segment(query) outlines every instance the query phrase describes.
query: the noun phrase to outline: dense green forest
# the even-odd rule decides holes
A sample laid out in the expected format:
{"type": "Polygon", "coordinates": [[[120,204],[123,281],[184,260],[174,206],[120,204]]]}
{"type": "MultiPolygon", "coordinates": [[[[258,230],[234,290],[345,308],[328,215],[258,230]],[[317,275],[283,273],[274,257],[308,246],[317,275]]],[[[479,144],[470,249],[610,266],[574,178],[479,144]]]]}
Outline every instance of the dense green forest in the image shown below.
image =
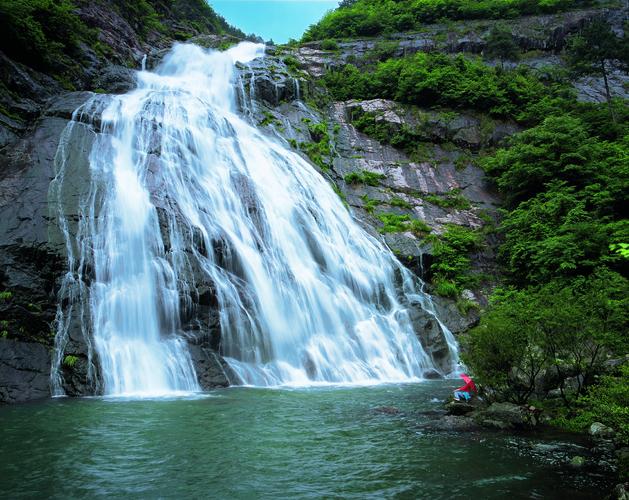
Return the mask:
{"type": "Polygon", "coordinates": [[[395,32],[420,30],[426,24],[450,20],[513,18],[526,15],[554,13],[574,8],[583,7],[594,4],[594,0],[481,0],[477,1],[461,0],[345,0],[340,3],[340,8],[327,14],[321,21],[310,27],[304,35],[303,41],[308,41],[335,38],[347,38],[357,36],[375,36],[395,32]]]}
{"type": "MultiPolygon", "coordinates": [[[[525,65],[487,64],[486,59],[518,61],[521,53],[506,25],[494,26],[482,56],[423,53],[397,58],[384,49],[360,67],[350,64],[327,72],[323,81],[337,100],[382,98],[438,110],[473,110],[489,118],[514,120],[524,129],[496,150],[481,150],[476,159],[503,196],[502,218],[496,232],[501,242],[498,249],[502,276],[478,325],[463,338],[464,360],[484,386],[487,399],[544,405],[557,425],[581,431],[596,420],[616,428],[626,442],[629,438],[629,388],[626,382],[629,341],[627,337],[629,302],[628,259],[629,225],[626,208],[629,201],[629,109],[626,101],[612,97],[606,77],[613,66],[627,69],[627,39],[616,36],[604,22],[595,20],[570,38],[562,55],[564,65],[533,69],[525,65]],[[571,80],[582,74],[604,77],[608,101],[600,104],[578,102],[571,80]],[[549,397],[548,391],[559,386],[560,394],[549,397]]],[[[362,0],[348,2],[309,30],[304,40],[371,35],[397,30],[418,29],[422,24],[444,18],[508,17],[556,11],[584,4],[573,2],[478,2],[421,0],[413,2],[378,2],[362,0]]],[[[432,279],[437,293],[450,296],[475,284],[469,272],[469,253],[480,246],[477,232],[449,229],[436,248],[432,279]]],[[[394,134],[367,113],[354,122],[365,133],[413,154],[421,145],[422,136],[407,127],[394,134]]]]}
{"type": "Polygon", "coordinates": [[[79,15],[78,9],[86,5],[102,2],[113,7],[141,37],[145,38],[151,34],[177,39],[186,38],[192,33],[207,33],[230,34],[244,38],[244,34],[239,30],[230,26],[203,0],[117,0],[92,2],[85,0],[0,0],[0,43],[7,55],[18,61],[40,70],[66,76],[82,62],[85,55],[82,46],[91,47],[97,54],[106,56],[111,49],[98,40],[98,31],[86,24],[79,15]],[[177,21],[175,26],[171,25],[173,20],[177,21]]]}

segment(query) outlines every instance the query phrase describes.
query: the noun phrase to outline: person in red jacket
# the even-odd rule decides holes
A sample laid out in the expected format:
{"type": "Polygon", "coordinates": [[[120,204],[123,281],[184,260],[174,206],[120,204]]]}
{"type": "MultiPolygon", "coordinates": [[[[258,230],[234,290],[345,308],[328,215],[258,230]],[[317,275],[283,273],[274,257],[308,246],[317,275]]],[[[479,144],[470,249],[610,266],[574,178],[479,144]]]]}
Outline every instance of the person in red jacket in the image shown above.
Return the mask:
{"type": "Polygon", "coordinates": [[[469,376],[465,374],[461,374],[460,376],[466,383],[462,386],[458,388],[454,391],[454,398],[457,402],[462,400],[469,401],[472,397],[472,395],[478,392],[476,387],[473,381],[469,376]]]}

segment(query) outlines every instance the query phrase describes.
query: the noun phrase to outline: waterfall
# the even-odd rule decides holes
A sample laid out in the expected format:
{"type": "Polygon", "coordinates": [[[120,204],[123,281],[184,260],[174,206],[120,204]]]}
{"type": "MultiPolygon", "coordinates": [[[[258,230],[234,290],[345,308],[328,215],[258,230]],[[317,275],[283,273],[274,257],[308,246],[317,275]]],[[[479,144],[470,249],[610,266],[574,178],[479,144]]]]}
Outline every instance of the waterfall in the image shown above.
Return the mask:
{"type": "MultiPolygon", "coordinates": [[[[434,365],[414,333],[407,307],[410,301],[428,306],[429,298],[383,244],[360,228],[325,179],[305,160],[275,139],[267,137],[237,114],[237,93],[244,94],[244,87],[238,87],[235,65],[263,56],[264,46],[245,42],[224,52],[207,51],[193,45],[177,44],[155,71],[138,73],[138,88],[123,96],[96,96],[75,113],[75,120],[99,122],[89,160],[90,189],[80,198],[80,221],[74,233],[64,229],[71,267],[64,285],[85,294],[90,307],[83,328],[99,357],[106,394],[162,393],[199,390],[180,318],[182,304],[189,303],[201,281],[211,287],[220,312],[220,351],[243,384],[260,385],[335,383],[364,383],[417,380],[434,365]]],[[[70,161],[60,146],[56,188],[59,193],[70,161]]],[[[59,226],[68,225],[60,207],[59,226]]],[[[58,319],[60,336],[68,322],[58,319]]]]}

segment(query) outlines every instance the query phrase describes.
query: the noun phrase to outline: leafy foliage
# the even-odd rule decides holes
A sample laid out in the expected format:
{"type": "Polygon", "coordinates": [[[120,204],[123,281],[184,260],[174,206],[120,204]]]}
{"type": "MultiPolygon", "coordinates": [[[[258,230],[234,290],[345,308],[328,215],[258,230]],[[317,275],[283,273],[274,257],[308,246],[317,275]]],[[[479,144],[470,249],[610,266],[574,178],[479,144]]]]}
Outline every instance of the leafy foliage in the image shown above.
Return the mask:
{"type": "MultiPolygon", "coordinates": [[[[349,64],[340,69],[327,72],[322,79],[336,100],[384,98],[406,103],[429,107],[442,106],[461,109],[474,109],[498,116],[515,117],[521,121],[527,121],[531,118],[538,120],[540,103],[546,100],[560,106],[562,97],[568,93],[564,85],[552,82],[545,85],[532,69],[522,67],[509,71],[487,66],[479,59],[470,59],[460,55],[456,56],[434,53],[419,53],[409,57],[380,62],[368,71],[361,71],[356,66],[349,64]]],[[[402,135],[398,139],[402,141],[411,139],[402,135]]],[[[364,127],[373,126],[365,121],[364,127]]]]}
{"type": "Polygon", "coordinates": [[[578,35],[570,38],[567,53],[568,64],[576,75],[595,75],[603,77],[607,99],[612,120],[616,121],[612,103],[612,97],[608,81],[609,67],[613,61],[620,60],[626,69],[629,65],[629,42],[627,37],[618,37],[607,23],[601,19],[594,19],[583,27],[578,35]]]}
{"type": "Polygon", "coordinates": [[[303,41],[320,40],[330,38],[343,38],[376,36],[385,33],[418,30],[425,24],[433,23],[448,19],[456,20],[462,19],[512,18],[517,16],[557,12],[590,4],[589,0],[415,0],[397,1],[393,0],[358,0],[349,2],[342,2],[339,9],[330,12],[307,30],[303,37],[303,41]]]}
{"type": "Polygon", "coordinates": [[[502,61],[509,60],[518,60],[520,53],[520,49],[515,41],[510,29],[503,25],[497,25],[491,30],[489,35],[486,40],[487,47],[484,51],[484,55],[490,58],[496,58],[502,61]]]}
{"type": "Polygon", "coordinates": [[[63,365],[69,368],[73,368],[76,364],[78,361],[78,357],[73,355],[66,355],[63,360],[63,365]]]}
{"type": "Polygon", "coordinates": [[[582,278],[569,282],[556,279],[538,288],[499,290],[494,294],[492,308],[483,317],[479,326],[471,330],[465,342],[466,351],[465,360],[482,382],[493,388],[499,396],[520,403],[526,402],[538,387],[540,375],[554,376],[567,402],[582,395],[586,387],[594,381],[608,355],[627,352],[628,340],[622,333],[628,325],[629,281],[616,273],[601,268],[589,278],[582,278]],[[578,385],[570,395],[562,389],[568,377],[576,380],[578,385]]]}
{"type": "MultiPolygon", "coordinates": [[[[65,74],[86,56],[81,48],[82,44],[93,47],[99,53],[104,50],[98,39],[97,31],[85,23],[78,15],[78,8],[88,0],[0,0],[0,42],[3,51],[12,58],[37,69],[49,71],[56,75],[65,74]]],[[[177,33],[182,27],[196,32],[227,33],[237,36],[245,37],[241,31],[231,27],[202,0],[112,0],[104,6],[115,9],[136,31],[143,38],[151,32],[157,32],[177,38],[177,33]],[[168,28],[164,23],[166,19],[176,19],[178,24],[177,28],[168,28]]]]}
{"type": "Polygon", "coordinates": [[[610,245],[629,241],[629,223],[623,216],[628,201],[629,169],[628,136],[614,142],[601,140],[591,134],[581,120],[565,115],[549,117],[538,126],[521,133],[513,140],[511,148],[498,150],[494,156],[485,159],[484,166],[495,179],[507,202],[507,209],[501,227],[505,240],[500,252],[506,266],[516,284],[543,283],[558,275],[566,277],[586,274],[603,264],[622,272],[627,262],[618,254],[610,250],[610,245]]]}
{"type": "Polygon", "coordinates": [[[387,233],[404,232],[408,231],[416,235],[421,236],[428,233],[432,230],[428,225],[421,221],[410,217],[409,215],[403,214],[404,215],[389,213],[380,213],[376,215],[384,225],[380,232],[387,233]]]}
{"type": "Polygon", "coordinates": [[[436,291],[439,295],[448,296],[454,298],[458,296],[463,288],[472,287],[477,283],[478,276],[471,273],[471,265],[470,254],[482,248],[482,238],[479,232],[462,226],[450,224],[443,235],[432,238],[433,246],[433,262],[431,266],[432,280],[436,287],[436,291]]]}
{"type": "Polygon", "coordinates": [[[348,174],[344,177],[345,182],[349,184],[365,184],[371,186],[378,186],[380,180],[381,180],[387,177],[383,174],[377,173],[363,170],[359,172],[352,172],[348,174]]]}
{"type": "Polygon", "coordinates": [[[69,64],[69,57],[78,54],[79,46],[82,40],[87,39],[90,33],[87,27],[75,13],[76,5],[70,0],[0,0],[0,43],[4,51],[13,59],[38,68],[53,69],[69,64]]]}
{"type": "Polygon", "coordinates": [[[593,422],[600,422],[617,430],[620,443],[629,444],[629,385],[627,381],[629,377],[629,363],[626,363],[615,373],[602,377],[598,384],[592,387],[577,401],[573,416],[569,417],[564,416],[558,423],[563,426],[576,431],[585,431],[593,422]]]}

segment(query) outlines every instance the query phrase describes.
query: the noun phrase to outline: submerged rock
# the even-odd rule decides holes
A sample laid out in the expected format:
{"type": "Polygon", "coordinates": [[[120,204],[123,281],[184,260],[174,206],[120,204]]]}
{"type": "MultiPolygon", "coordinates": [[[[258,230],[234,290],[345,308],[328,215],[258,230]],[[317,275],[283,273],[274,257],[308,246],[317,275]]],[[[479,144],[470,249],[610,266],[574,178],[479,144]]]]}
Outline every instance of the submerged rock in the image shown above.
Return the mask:
{"type": "Polygon", "coordinates": [[[382,407],[377,407],[373,409],[373,412],[378,413],[390,415],[397,415],[401,413],[401,412],[402,411],[395,407],[389,406],[380,406],[382,407]]]}

